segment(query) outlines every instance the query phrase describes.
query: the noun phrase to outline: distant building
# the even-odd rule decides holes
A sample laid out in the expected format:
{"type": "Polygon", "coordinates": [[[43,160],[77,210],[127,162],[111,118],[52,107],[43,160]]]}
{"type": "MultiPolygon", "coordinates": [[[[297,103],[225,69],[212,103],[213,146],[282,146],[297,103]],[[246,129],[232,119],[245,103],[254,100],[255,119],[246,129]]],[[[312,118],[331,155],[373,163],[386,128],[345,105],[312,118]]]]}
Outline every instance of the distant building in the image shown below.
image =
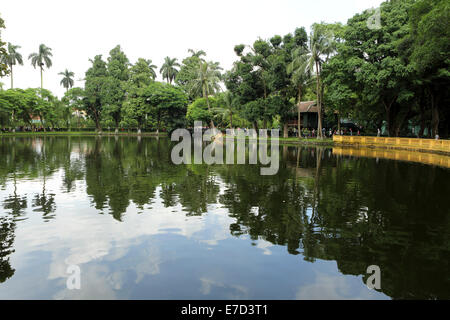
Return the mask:
{"type": "MultiPolygon", "coordinates": [[[[318,125],[318,109],[316,101],[305,101],[296,105],[300,113],[301,128],[310,128],[317,129],[318,125]]],[[[356,132],[360,129],[352,120],[344,118],[340,118],[340,126],[345,130],[351,129],[356,132]]],[[[339,118],[337,110],[333,113],[335,114],[334,121],[332,120],[325,122],[324,116],[326,107],[323,112],[322,116],[324,120],[323,125],[324,128],[337,128],[337,122],[339,118]]],[[[288,121],[288,126],[293,127],[297,127],[298,123],[298,111],[294,109],[291,114],[291,117],[288,121]]]]}
{"type": "MultiPolygon", "coordinates": [[[[296,105],[300,113],[301,128],[317,128],[318,124],[318,108],[315,101],[306,101],[296,105]]],[[[291,119],[288,120],[288,126],[297,127],[298,123],[298,119],[297,110],[293,110],[291,119]]]]}
{"type": "Polygon", "coordinates": [[[39,116],[33,116],[32,114],[31,119],[31,123],[34,125],[41,125],[41,120],[39,116]]]}

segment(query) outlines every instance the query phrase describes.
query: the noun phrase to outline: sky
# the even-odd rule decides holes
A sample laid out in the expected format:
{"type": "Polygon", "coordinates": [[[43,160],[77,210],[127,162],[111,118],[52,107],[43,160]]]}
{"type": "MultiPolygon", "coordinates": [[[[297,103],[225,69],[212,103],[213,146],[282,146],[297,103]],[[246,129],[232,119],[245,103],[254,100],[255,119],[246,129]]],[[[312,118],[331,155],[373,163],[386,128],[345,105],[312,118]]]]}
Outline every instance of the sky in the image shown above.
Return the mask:
{"type": "MultiPolygon", "coordinates": [[[[230,69],[235,59],[234,46],[238,44],[252,44],[257,38],[268,39],[277,34],[282,36],[304,26],[308,32],[311,25],[316,22],[345,22],[355,14],[366,9],[379,6],[382,0],[200,0],[168,0],[162,1],[128,0],[80,0],[76,1],[58,0],[16,0],[3,2],[0,8],[0,16],[5,21],[6,29],[1,31],[1,40],[21,46],[20,52],[24,60],[24,66],[14,66],[14,88],[40,87],[40,69],[34,69],[28,59],[29,54],[38,51],[38,47],[42,43],[51,48],[53,55],[51,68],[44,71],[44,87],[61,98],[66,90],[60,85],[61,77],[58,73],[68,69],[75,73],[75,86],[82,86],[85,73],[91,64],[88,60],[101,53],[105,61],[110,50],[119,44],[132,64],[140,57],[150,59],[160,68],[166,56],[178,58],[179,62],[188,55],[188,49],[201,50],[206,51],[208,60],[219,61],[224,70],[230,69]]],[[[4,83],[4,88],[10,88],[10,77],[2,77],[0,82],[4,83]]]]}

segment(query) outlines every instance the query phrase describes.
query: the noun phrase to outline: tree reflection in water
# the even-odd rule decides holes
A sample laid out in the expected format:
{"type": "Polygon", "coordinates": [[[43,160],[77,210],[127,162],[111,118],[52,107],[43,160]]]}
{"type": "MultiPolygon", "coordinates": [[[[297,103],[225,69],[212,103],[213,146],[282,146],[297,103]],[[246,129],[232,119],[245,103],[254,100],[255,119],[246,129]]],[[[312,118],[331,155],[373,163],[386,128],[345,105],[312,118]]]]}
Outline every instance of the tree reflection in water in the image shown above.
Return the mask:
{"type": "Polygon", "coordinates": [[[380,159],[356,158],[332,154],[331,149],[281,146],[283,156],[278,174],[274,176],[261,176],[258,165],[173,165],[170,158],[172,144],[166,139],[155,139],[81,137],[49,137],[45,138],[2,138],[0,142],[0,185],[14,184],[14,193],[2,201],[5,212],[1,217],[0,281],[4,281],[15,273],[9,263],[16,225],[27,207],[27,195],[19,195],[17,177],[40,181],[42,190],[31,202],[34,211],[42,213],[44,219],[54,218],[58,195],[47,191],[46,180],[61,169],[64,188],[60,193],[70,193],[83,183],[94,207],[101,213],[108,213],[118,221],[124,221],[123,215],[132,202],[145,214],[155,199],[160,199],[165,207],[180,205],[187,216],[198,216],[208,211],[208,205],[220,203],[235,221],[229,227],[232,236],[248,235],[251,240],[263,239],[277,245],[285,246],[289,254],[300,256],[307,261],[335,260],[341,273],[365,276],[367,267],[373,264],[380,266],[382,274],[382,291],[392,298],[449,298],[450,279],[448,275],[450,256],[450,214],[447,197],[450,192],[449,171],[442,168],[380,159]]]}

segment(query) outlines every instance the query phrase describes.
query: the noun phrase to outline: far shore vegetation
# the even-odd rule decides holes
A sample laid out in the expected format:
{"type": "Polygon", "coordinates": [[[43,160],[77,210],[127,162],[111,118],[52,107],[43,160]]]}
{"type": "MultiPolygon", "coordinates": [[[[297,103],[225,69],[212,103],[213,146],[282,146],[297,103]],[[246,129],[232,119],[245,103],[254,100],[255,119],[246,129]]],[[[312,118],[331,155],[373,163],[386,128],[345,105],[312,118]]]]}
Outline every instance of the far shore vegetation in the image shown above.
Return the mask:
{"type": "MultiPolygon", "coordinates": [[[[175,129],[192,127],[195,121],[202,121],[207,126],[224,130],[228,128],[279,129],[283,139],[325,139],[336,133],[416,137],[437,138],[448,138],[450,125],[449,91],[450,77],[450,29],[449,20],[450,4],[448,0],[398,0],[383,2],[380,7],[380,25],[375,27],[369,25],[377,11],[369,9],[356,14],[345,23],[314,23],[308,32],[301,26],[284,35],[275,34],[267,39],[258,38],[251,44],[237,44],[233,49],[236,56],[233,68],[224,71],[219,62],[208,60],[206,51],[188,49],[186,57],[181,60],[167,55],[162,66],[156,66],[146,53],[136,61],[131,62],[119,44],[111,49],[108,56],[97,55],[89,60],[91,65],[84,75],[84,87],[74,87],[75,74],[70,69],[70,60],[67,68],[59,73],[65,92],[64,97],[58,97],[46,89],[45,73],[52,65],[53,49],[41,43],[32,54],[22,52],[20,44],[0,42],[0,77],[10,76],[10,83],[0,85],[0,128],[3,134],[24,132],[39,133],[72,134],[113,133],[118,134],[167,135],[175,129]],[[14,88],[14,71],[25,63],[30,63],[40,75],[39,88],[14,88]],[[312,102],[316,112],[302,111],[298,106],[307,101],[312,102]],[[353,131],[348,130],[342,123],[352,123],[353,131]],[[164,81],[156,81],[158,72],[164,81]]],[[[0,30],[8,24],[0,18],[0,30]]]]}

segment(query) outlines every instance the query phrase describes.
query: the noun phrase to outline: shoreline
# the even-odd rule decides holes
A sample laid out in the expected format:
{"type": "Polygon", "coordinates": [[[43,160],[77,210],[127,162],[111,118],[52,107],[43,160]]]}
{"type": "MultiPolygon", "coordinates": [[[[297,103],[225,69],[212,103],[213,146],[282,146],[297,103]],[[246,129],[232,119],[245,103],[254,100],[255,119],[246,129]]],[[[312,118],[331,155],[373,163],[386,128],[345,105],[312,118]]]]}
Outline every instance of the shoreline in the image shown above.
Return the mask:
{"type": "Polygon", "coordinates": [[[429,153],[441,155],[450,156],[450,140],[435,140],[431,139],[409,138],[386,137],[344,136],[333,136],[334,146],[339,147],[356,148],[354,149],[366,148],[376,150],[376,149],[383,150],[399,150],[423,153],[429,153]]]}
{"type": "Polygon", "coordinates": [[[72,132],[66,131],[62,132],[28,132],[4,133],[0,133],[0,137],[11,137],[18,136],[22,137],[31,136],[101,136],[140,136],[163,137],[167,137],[167,133],[161,133],[157,134],[156,132],[144,132],[140,134],[132,132],[121,132],[117,133],[113,132],[103,132],[99,133],[92,131],[85,131],[87,132],[79,131],[74,131],[72,132]]]}
{"type": "Polygon", "coordinates": [[[450,151],[446,152],[447,151],[435,150],[415,148],[410,148],[385,145],[387,146],[375,145],[358,145],[346,143],[334,143],[334,147],[352,149],[367,149],[384,151],[388,150],[397,151],[405,151],[421,153],[429,154],[433,154],[446,156],[450,156],[450,151]]]}
{"type": "MultiPolygon", "coordinates": [[[[438,155],[450,156],[450,151],[437,150],[414,147],[408,147],[391,145],[354,143],[343,141],[338,141],[328,138],[323,139],[311,138],[302,138],[302,141],[292,137],[290,138],[279,138],[279,145],[304,146],[338,147],[358,149],[366,148],[374,150],[399,150],[438,155]]],[[[22,137],[57,136],[65,136],[69,137],[80,136],[90,136],[109,137],[113,136],[130,137],[143,137],[164,138],[168,138],[167,133],[145,132],[139,134],[136,132],[120,132],[116,134],[115,132],[107,132],[97,133],[93,131],[91,132],[82,132],[78,131],[70,132],[65,131],[63,132],[27,132],[5,133],[0,133],[0,138],[7,137],[22,137]]],[[[254,139],[247,136],[245,140],[254,139]]],[[[270,138],[266,139],[270,142],[270,138]]]]}
{"type": "MultiPolygon", "coordinates": [[[[148,137],[152,137],[169,138],[167,133],[143,132],[140,135],[136,132],[120,132],[116,134],[115,132],[105,132],[99,133],[92,131],[82,132],[84,131],[75,131],[71,132],[66,131],[62,132],[32,132],[0,133],[0,137],[24,137],[31,136],[29,137],[44,136],[100,136],[98,137],[111,136],[148,137]]],[[[292,138],[279,138],[280,144],[303,145],[310,145],[329,146],[331,147],[335,144],[331,138],[320,139],[312,138],[304,138],[300,140],[290,137],[292,138]]],[[[253,139],[253,138],[246,136],[246,140],[253,139]]],[[[270,137],[266,140],[270,141],[270,137]]],[[[222,137],[226,137],[225,135],[222,137]]]]}

